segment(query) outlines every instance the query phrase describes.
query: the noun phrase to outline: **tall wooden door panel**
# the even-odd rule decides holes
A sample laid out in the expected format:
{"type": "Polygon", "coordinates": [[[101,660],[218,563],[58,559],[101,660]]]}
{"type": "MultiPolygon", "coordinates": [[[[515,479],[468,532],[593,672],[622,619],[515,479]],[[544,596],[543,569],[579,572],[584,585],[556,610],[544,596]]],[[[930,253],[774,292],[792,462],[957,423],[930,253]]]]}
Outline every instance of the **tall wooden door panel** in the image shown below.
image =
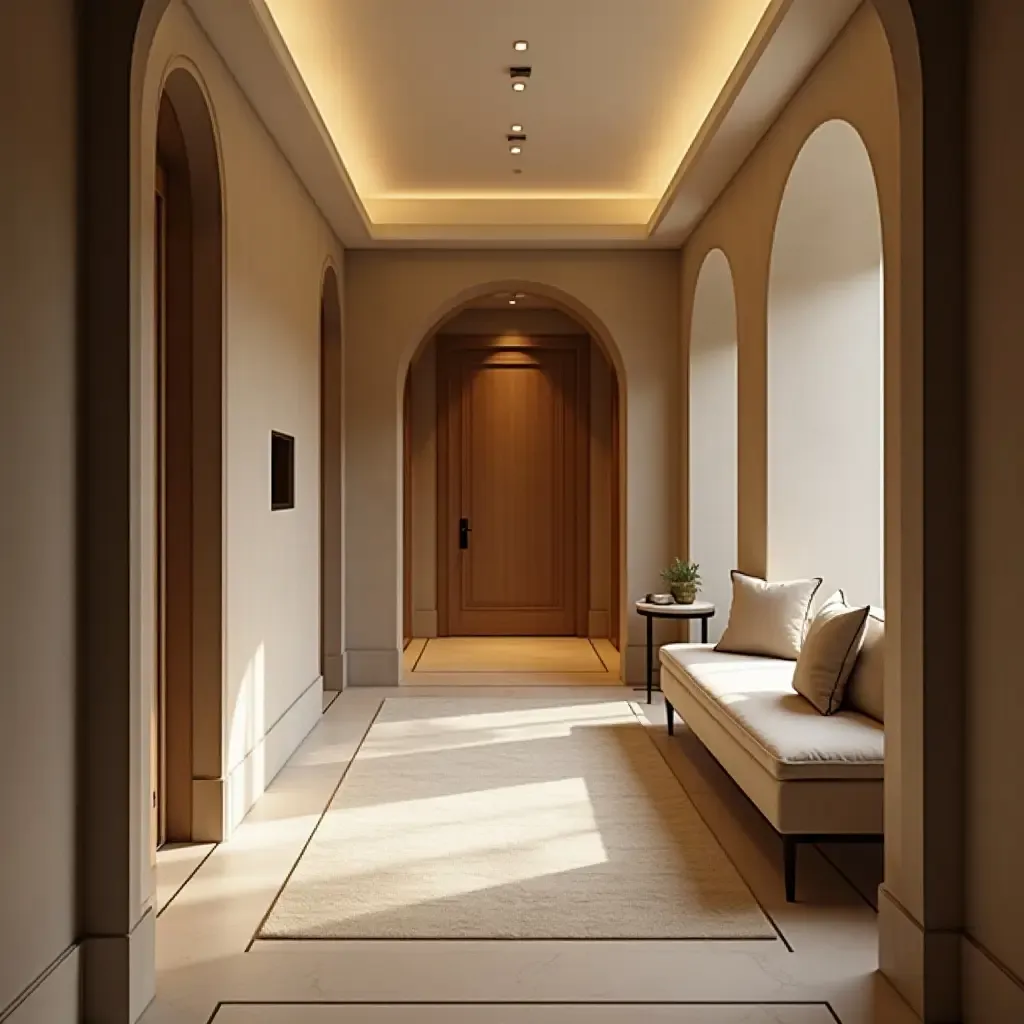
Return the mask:
{"type": "Polygon", "coordinates": [[[488,345],[485,341],[457,340],[441,347],[441,422],[442,506],[439,517],[441,565],[440,587],[446,588],[447,631],[450,635],[575,635],[580,622],[580,546],[585,540],[586,516],[580,516],[582,454],[580,412],[580,347],[574,338],[557,345],[488,345]]]}

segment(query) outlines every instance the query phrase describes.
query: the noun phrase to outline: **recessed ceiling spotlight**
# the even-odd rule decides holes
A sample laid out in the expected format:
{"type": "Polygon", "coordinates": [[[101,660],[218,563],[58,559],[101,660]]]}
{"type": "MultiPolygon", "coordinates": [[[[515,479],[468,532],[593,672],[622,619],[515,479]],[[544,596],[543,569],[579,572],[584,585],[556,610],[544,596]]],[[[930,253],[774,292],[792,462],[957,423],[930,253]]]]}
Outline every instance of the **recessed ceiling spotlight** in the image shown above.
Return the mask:
{"type": "Polygon", "coordinates": [[[513,80],[512,86],[513,90],[517,92],[521,92],[525,91],[526,85],[525,80],[513,80]]]}
{"type": "Polygon", "coordinates": [[[523,126],[520,124],[512,124],[509,129],[514,133],[521,133],[523,130],[523,126]]]}
{"type": "Polygon", "coordinates": [[[516,305],[516,301],[517,301],[515,298],[507,300],[509,301],[509,305],[516,305]]]}
{"type": "Polygon", "coordinates": [[[520,52],[525,52],[528,48],[528,41],[524,40],[519,40],[514,43],[514,50],[520,52]]]}
{"type": "Polygon", "coordinates": [[[513,155],[519,155],[522,151],[520,146],[516,145],[512,145],[510,148],[510,153],[513,155]]]}

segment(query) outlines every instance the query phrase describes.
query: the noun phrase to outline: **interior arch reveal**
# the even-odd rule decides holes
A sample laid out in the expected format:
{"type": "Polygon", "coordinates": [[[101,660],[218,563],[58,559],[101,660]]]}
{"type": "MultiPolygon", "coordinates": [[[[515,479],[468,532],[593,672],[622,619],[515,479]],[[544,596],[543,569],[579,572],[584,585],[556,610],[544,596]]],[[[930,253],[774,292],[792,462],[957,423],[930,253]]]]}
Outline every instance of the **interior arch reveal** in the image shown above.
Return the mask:
{"type": "Polygon", "coordinates": [[[221,777],[223,697],[223,219],[220,161],[212,116],[200,84],[189,71],[177,67],[167,77],[159,108],[157,154],[155,294],[158,418],[158,668],[153,720],[154,833],[156,841],[221,840],[223,819],[219,797],[211,801],[200,781],[221,777]]]}
{"type": "Polygon", "coordinates": [[[714,249],[704,258],[694,293],[690,340],[689,391],[689,558],[700,564],[704,596],[722,611],[709,622],[709,640],[716,641],[724,628],[731,599],[730,572],[737,564],[738,475],[737,320],[733,277],[728,258],[721,249],[714,249]]]}
{"type": "Polygon", "coordinates": [[[785,187],[774,235],[768,293],[767,445],[768,449],[768,570],[772,579],[823,576],[822,596],[841,586],[851,602],[883,605],[883,335],[882,242],[878,195],[869,155],[858,133],[848,122],[832,120],[815,129],[801,149],[785,187]]]}

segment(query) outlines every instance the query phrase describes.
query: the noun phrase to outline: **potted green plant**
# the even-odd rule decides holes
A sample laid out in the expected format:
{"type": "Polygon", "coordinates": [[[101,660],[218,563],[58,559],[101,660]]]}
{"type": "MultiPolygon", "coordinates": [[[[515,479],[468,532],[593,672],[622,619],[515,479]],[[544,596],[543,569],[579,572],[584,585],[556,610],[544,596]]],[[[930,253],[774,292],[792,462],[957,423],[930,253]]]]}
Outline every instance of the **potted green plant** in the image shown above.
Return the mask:
{"type": "Polygon", "coordinates": [[[701,587],[701,580],[698,564],[689,562],[676,557],[668,567],[661,574],[663,580],[667,583],[675,601],[681,604],[693,604],[701,587]]]}

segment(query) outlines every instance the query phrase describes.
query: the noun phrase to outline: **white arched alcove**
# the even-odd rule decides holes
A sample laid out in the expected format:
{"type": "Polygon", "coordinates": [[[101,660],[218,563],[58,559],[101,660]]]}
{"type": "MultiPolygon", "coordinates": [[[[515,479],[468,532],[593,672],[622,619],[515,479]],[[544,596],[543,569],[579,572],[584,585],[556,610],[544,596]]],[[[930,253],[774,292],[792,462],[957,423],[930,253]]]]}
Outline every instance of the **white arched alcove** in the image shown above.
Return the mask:
{"type": "Polygon", "coordinates": [[[709,622],[709,639],[716,642],[726,622],[731,598],[730,573],[737,561],[737,514],[738,496],[737,473],[737,335],[734,285],[729,261],[722,249],[714,249],[704,258],[694,291],[689,358],[689,558],[699,563],[703,581],[702,597],[716,604],[721,612],[709,622]]]}
{"type": "Polygon", "coordinates": [[[769,282],[767,339],[768,573],[772,579],[822,576],[821,598],[841,586],[852,603],[883,604],[883,320],[881,223],[876,185],[868,153],[855,128],[838,119],[819,126],[803,145],[785,188],[775,232],[769,282]]]}

